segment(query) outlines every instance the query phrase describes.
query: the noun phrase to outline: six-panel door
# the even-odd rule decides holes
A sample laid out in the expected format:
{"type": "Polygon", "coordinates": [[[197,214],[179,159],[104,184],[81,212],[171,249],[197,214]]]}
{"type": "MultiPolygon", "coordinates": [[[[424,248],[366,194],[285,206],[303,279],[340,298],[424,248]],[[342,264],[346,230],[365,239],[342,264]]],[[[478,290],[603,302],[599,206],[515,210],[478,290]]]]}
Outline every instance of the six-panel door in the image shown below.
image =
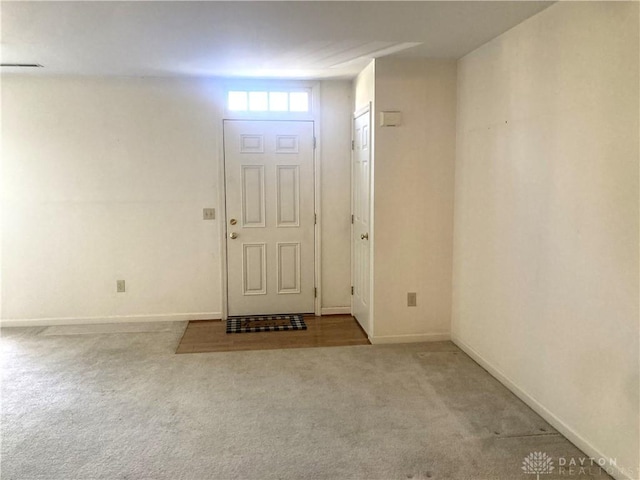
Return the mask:
{"type": "Polygon", "coordinates": [[[229,121],[224,122],[225,184],[226,190],[228,316],[242,315],[314,312],[314,143],[313,122],[297,121],[229,121]]]}
{"type": "Polygon", "coordinates": [[[352,307],[352,314],[370,337],[373,333],[370,324],[370,192],[370,169],[371,149],[370,114],[368,110],[354,119],[354,149],[352,157],[352,209],[353,215],[352,238],[352,280],[353,284],[352,307]]]}

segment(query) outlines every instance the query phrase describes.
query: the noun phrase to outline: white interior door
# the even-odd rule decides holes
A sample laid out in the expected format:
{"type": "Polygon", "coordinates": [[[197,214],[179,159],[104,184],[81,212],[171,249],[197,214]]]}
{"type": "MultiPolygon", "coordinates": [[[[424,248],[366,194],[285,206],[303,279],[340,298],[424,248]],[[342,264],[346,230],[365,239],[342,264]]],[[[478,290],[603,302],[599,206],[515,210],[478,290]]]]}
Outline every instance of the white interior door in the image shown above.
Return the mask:
{"type": "Polygon", "coordinates": [[[370,111],[369,110],[357,116],[354,121],[354,141],[352,159],[352,209],[353,215],[352,238],[352,280],[353,284],[352,307],[352,313],[367,334],[372,335],[370,323],[370,187],[371,134],[370,129],[370,111]]]}
{"type": "Polygon", "coordinates": [[[228,316],[257,314],[314,313],[315,282],[314,273],[314,143],[313,122],[293,121],[230,121],[224,121],[224,147],[225,157],[227,272],[228,316]]]}

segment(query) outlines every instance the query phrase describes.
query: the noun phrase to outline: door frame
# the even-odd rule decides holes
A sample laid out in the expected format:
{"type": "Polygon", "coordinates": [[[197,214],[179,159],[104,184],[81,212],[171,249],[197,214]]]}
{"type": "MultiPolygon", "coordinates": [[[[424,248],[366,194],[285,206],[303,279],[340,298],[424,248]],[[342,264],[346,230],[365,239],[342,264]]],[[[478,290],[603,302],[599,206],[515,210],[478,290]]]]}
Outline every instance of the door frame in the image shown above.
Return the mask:
{"type": "Polygon", "coordinates": [[[314,226],[314,280],[316,291],[316,295],[314,299],[314,315],[320,316],[322,292],[321,283],[321,227],[322,223],[321,200],[321,136],[321,83],[308,81],[287,82],[280,81],[240,79],[225,81],[218,95],[222,113],[221,119],[216,128],[218,141],[218,181],[219,227],[220,283],[221,320],[228,319],[227,251],[227,244],[226,187],[224,138],[224,121],[229,120],[266,121],[312,121],[315,141],[315,147],[313,152],[314,190],[314,209],[316,216],[316,222],[314,226]],[[269,90],[295,88],[304,88],[309,89],[311,96],[311,111],[303,114],[290,114],[243,112],[235,112],[227,110],[227,91],[235,89],[254,89],[263,88],[269,90]]]}

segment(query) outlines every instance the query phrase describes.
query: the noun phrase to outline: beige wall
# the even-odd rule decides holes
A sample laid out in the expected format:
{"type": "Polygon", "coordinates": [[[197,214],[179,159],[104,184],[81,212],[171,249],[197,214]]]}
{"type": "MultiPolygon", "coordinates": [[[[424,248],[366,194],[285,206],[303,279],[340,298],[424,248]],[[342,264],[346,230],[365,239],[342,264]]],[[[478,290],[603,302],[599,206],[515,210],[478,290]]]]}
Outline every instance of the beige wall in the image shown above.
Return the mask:
{"type": "MultiPolygon", "coordinates": [[[[6,75],[2,80],[2,117],[3,199],[1,319],[19,322],[52,320],[64,323],[105,320],[168,319],[219,317],[221,312],[220,167],[223,90],[221,82],[160,79],[39,78],[6,75]],[[216,207],[216,221],[202,221],[202,207],[216,207]],[[115,279],[126,279],[127,294],[115,294],[115,279]]],[[[353,102],[350,82],[322,82],[321,89],[326,95],[322,119],[328,123],[320,137],[323,221],[322,242],[323,266],[328,266],[322,282],[322,307],[346,309],[349,305],[348,247],[350,202],[344,184],[349,171],[350,116],[353,102]]]]}
{"type": "Polygon", "coordinates": [[[568,2],[552,6],[458,61],[458,117],[455,201],[453,338],[590,455],[616,458],[619,467],[631,478],[639,478],[639,411],[638,208],[638,112],[638,3],[568,2]]]}
{"type": "Polygon", "coordinates": [[[369,103],[374,101],[375,87],[375,61],[371,61],[368,66],[361,71],[354,81],[354,111],[357,111],[369,105],[369,103]]]}
{"type": "Polygon", "coordinates": [[[350,240],[351,230],[350,215],[351,209],[350,186],[351,106],[353,102],[351,82],[322,82],[322,96],[323,108],[321,114],[322,161],[321,165],[322,203],[321,223],[322,229],[322,306],[325,314],[350,312],[350,277],[351,273],[350,262],[350,240]]]}
{"type": "Polygon", "coordinates": [[[455,143],[456,67],[455,61],[380,58],[375,63],[375,116],[374,219],[374,343],[447,339],[450,331],[453,216],[453,194],[455,143]],[[380,127],[378,123],[380,111],[402,111],[402,125],[398,127],[380,127]],[[417,292],[417,307],[407,307],[407,292],[417,292]]]}

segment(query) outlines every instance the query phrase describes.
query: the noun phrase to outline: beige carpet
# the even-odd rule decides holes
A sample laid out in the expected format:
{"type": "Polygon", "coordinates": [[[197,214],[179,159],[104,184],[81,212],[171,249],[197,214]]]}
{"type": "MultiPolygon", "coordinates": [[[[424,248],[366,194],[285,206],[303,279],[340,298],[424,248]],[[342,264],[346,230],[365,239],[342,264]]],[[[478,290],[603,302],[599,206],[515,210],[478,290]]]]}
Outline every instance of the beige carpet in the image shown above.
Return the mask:
{"type": "MultiPolygon", "coordinates": [[[[180,355],[173,354],[186,324],[174,323],[170,331],[57,335],[41,335],[43,328],[2,330],[2,479],[462,479],[534,479],[521,471],[523,457],[534,451],[546,452],[557,462],[558,457],[577,458],[584,455],[451,343],[319,348],[180,355]]],[[[561,475],[557,468],[551,475],[541,476],[544,480],[574,478],[561,475]]]]}
{"type": "Polygon", "coordinates": [[[83,335],[106,334],[129,333],[147,333],[170,332],[175,328],[171,322],[140,322],[138,323],[125,323],[103,324],[81,325],[64,325],[47,327],[40,332],[40,335],[50,336],[57,335],[83,335]]]}

